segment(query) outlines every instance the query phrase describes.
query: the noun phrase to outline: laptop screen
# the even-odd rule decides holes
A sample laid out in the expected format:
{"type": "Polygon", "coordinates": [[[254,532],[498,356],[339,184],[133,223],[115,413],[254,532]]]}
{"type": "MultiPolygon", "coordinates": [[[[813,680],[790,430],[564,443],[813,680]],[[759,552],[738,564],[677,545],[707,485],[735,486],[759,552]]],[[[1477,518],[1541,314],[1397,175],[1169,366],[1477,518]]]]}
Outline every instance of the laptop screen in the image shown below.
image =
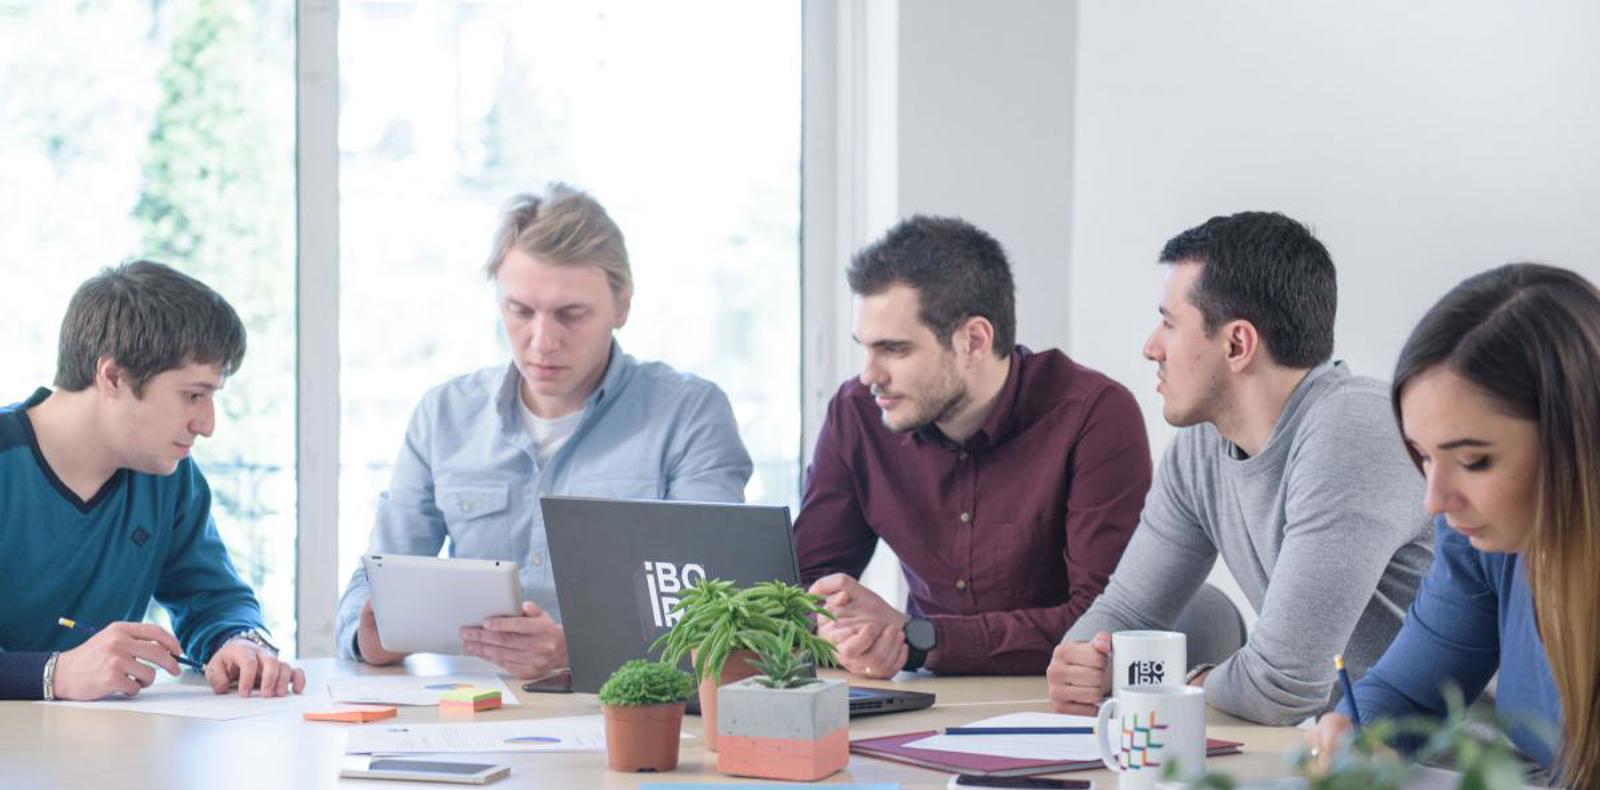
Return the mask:
{"type": "Polygon", "coordinates": [[[572,668],[573,691],[593,693],[618,666],[632,658],[653,658],[646,648],[677,620],[670,610],[684,590],[697,579],[726,579],[741,587],[763,581],[800,582],[787,507],[600,499],[546,495],[541,500],[551,562],[572,668]]]}

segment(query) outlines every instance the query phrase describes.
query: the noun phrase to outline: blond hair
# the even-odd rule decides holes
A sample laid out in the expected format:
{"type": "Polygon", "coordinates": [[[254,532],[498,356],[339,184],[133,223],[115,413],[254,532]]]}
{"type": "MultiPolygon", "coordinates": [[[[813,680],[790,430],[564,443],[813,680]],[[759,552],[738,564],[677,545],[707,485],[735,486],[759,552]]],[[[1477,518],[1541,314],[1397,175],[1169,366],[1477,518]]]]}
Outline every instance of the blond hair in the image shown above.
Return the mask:
{"type": "Polygon", "coordinates": [[[544,262],[561,265],[595,265],[604,272],[614,295],[622,297],[632,293],[632,276],[623,234],[600,203],[586,193],[563,183],[555,182],[548,185],[545,195],[519,194],[508,201],[504,208],[491,253],[484,267],[486,278],[494,279],[506,255],[515,247],[544,262]]]}
{"type": "Polygon", "coordinates": [[[1463,281],[1426,314],[1401,351],[1391,389],[1396,416],[1400,418],[1400,395],[1407,382],[1435,366],[1444,365],[1482,390],[1508,415],[1535,423],[1539,438],[1539,473],[1532,531],[1522,550],[1537,626],[1562,707],[1561,742],[1557,751],[1560,784],[1575,787],[1600,787],[1600,599],[1600,413],[1600,391],[1593,386],[1593,371],[1600,366],[1600,292],[1579,274],[1530,262],[1499,267],[1463,281]]]}

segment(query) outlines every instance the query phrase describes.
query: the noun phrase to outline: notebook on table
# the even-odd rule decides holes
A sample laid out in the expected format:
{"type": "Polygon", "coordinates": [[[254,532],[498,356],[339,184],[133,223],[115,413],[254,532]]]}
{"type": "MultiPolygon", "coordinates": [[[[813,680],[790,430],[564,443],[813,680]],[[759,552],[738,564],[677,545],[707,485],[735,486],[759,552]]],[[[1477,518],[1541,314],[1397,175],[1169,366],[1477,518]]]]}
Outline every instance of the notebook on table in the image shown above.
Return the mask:
{"type": "MultiPolygon", "coordinates": [[[[904,745],[933,735],[939,731],[930,730],[851,741],[850,752],[947,772],[984,776],[1008,777],[1105,768],[1100,760],[1034,760],[938,750],[912,748],[904,745]]],[[[1212,757],[1240,753],[1243,743],[1207,738],[1207,756],[1212,757]]]]}

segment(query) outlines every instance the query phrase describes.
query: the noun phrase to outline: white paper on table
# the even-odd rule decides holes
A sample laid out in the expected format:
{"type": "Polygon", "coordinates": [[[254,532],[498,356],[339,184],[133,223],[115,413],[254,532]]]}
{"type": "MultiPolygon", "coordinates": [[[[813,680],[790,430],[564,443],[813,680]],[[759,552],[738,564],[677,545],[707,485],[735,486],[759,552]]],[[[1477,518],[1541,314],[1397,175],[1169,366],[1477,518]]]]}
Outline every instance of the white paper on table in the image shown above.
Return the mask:
{"type": "MultiPolygon", "coordinates": [[[[941,734],[906,743],[904,747],[1022,759],[1060,761],[1101,759],[1096,736],[1091,734],[945,735],[941,734]]],[[[969,727],[1094,727],[1095,717],[1029,712],[998,716],[962,725],[969,727]]]]}
{"type": "Polygon", "coordinates": [[[328,705],[329,699],[311,688],[304,694],[267,698],[256,696],[243,698],[234,690],[218,696],[209,685],[197,676],[193,679],[160,681],[142,690],[134,697],[115,696],[101,700],[84,702],[53,701],[40,704],[101,710],[126,711],[212,720],[229,720],[276,713],[293,712],[328,705]]]}
{"type": "Polygon", "coordinates": [[[500,691],[503,706],[519,705],[516,695],[499,676],[486,674],[469,674],[432,676],[394,675],[365,675],[332,678],[327,683],[328,695],[333,701],[355,703],[423,706],[438,705],[440,694],[454,689],[471,687],[500,691]]]}
{"type": "Polygon", "coordinates": [[[469,752],[596,752],[605,750],[603,717],[598,715],[585,716],[458,723],[434,723],[369,725],[349,731],[345,753],[354,754],[462,753],[469,752]]]}

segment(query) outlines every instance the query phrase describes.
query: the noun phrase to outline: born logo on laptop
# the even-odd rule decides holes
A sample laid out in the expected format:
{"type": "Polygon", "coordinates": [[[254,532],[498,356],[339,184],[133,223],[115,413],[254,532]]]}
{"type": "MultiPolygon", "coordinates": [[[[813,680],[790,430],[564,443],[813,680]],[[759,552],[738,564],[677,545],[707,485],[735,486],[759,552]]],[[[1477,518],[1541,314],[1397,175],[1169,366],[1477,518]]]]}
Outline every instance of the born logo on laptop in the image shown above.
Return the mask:
{"type": "Polygon", "coordinates": [[[649,601],[654,624],[658,628],[670,628],[676,624],[682,613],[671,611],[679,601],[679,595],[695,583],[706,579],[706,573],[702,565],[695,563],[676,564],[671,562],[646,560],[643,564],[644,593],[649,601]]]}

